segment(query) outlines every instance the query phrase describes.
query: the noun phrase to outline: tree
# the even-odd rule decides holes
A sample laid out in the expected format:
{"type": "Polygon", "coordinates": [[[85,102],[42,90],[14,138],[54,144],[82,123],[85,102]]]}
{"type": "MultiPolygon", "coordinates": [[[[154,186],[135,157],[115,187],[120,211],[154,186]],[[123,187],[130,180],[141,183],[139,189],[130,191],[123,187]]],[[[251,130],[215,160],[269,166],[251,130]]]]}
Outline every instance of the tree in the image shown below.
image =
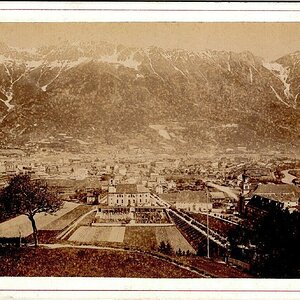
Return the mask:
{"type": "Polygon", "coordinates": [[[172,254],[173,250],[169,242],[165,243],[167,242],[161,241],[160,245],[159,246],[159,251],[163,253],[168,255],[172,254]]]}
{"type": "Polygon", "coordinates": [[[166,249],[166,245],[164,241],[161,241],[161,242],[159,246],[159,251],[163,253],[164,253],[166,249]]]}
{"type": "Polygon", "coordinates": [[[195,181],[195,185],[198,186],[202,185],[203,182],[199,179],[195,181]]]}
{"type": "Polygon", "coordinates": [[[200,243],[199,242],[197,249],[197,253],[196,251],[197,256],[204,256],[205,254],[203,249],[203,245],[200,243]]]}
{"type": "Polygon", "coordinates": [[[87,193],[85,192],[81,189],[77,189],[75,192],[74,198],[80,201],[81,202],[87,202],[87,193]]]}
{"type": "Polygon", "coordinates": [[[168,241],[166,244],[165,253],[168,255],[172,254],[173,250],[170,243],[168,241]]]}
{"type": "Polygon", "coordinates": [[[38,244],[38,231],[34,217],[38,213],[42,212],[49,213],[53,213],[59,209],[62,205],[62,201],[58,198],[56,194],[50,190],[45,181],[37,180],[31,180],[31,177],[28,175],[17,175],[12,178],[7,186],[1,191],[0,196],[0,201],[7,212],[15,214],[22,214],[26,215],[29,219],[31,223],[33,231],[34,242],[36,247],[38,244]]]}
{"type": "Polygon", "coordinates": [[[288,209],[283,211],[274,211],[265,216],[257,225],[252,236],[252,243],[256,245],[256,259],[253,267],[264,277],[281,278],[299,278],[300,272],[300,261],[299,256],[300,246],[300,216],[299,212],[289,213],[288,209]]]}
{"type": "Polygon", "coordinates": [[[283,210],[275,208],[268,212],[264,217],[248,220],[244,227],[236,228],[229,232],[229,241],[231,245],[231,252],[233,257],[251,262],[252,271],[261,277],[270,278],[299,278],[300,274],[300,261],[299,257],[300,247],[300,213],[295,211],[291,213],[287,210],[283,210]]]}
{"type": "Polygon", "coordinates": [[[180,247],[177,252],[177,255],[182,256],[182,251],[180,247]]]}

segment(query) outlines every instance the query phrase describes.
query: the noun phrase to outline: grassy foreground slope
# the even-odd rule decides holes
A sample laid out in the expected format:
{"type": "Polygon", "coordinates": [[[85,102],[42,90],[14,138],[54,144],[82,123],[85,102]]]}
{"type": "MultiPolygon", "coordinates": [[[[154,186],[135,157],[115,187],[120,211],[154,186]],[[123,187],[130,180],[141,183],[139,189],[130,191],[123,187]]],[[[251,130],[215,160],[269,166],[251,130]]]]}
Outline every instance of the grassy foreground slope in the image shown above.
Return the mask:
{"type": "Polygon", "coordinates": [[[67,248],[52,249],[41,248],[4,248],[0,249],[0,276],[59,276],[108,277],[125,277],[148,278],[188,278],[201,277],[194,273],[176,266],[164,261],[139,253],[104,250],[67,248]]]}

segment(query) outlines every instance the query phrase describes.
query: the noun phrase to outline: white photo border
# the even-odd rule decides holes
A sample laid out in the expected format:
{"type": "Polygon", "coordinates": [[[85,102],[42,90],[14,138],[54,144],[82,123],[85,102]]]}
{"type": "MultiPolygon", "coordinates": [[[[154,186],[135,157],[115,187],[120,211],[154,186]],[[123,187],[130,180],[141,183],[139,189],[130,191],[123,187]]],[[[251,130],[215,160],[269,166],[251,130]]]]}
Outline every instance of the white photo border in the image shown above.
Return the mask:
{"type": "MultiPolygon", "coordinates": [[[[274,299],[300,299],[299,280],[265,279],[150,279],[116,278],[54,278],[2,277],[0,281],[0,299],[137,299],[240,299],[274,299]]],[[[0,22],[300,22],[300,3],[259,3],[225,2],[221,3],[213,2],[204,3],[194,2],[74,2],[0,2],[0,22]]]]}

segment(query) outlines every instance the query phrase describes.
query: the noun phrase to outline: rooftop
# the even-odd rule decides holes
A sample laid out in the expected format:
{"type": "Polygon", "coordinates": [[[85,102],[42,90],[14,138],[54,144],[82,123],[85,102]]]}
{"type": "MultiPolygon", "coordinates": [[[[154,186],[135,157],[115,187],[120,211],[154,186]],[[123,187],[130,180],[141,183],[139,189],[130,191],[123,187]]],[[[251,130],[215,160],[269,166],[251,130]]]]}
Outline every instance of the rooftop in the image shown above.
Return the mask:
{"type": "Polygon", "coordinates": [[[149,190],[145,187],[143,185],[129,184],[118,184],[116,187],[116,192],[114,193],[123,194],[128,194],[145,193],[149,193],[149,190]]]}
{"type": "Polygon", "coordinates": [[[189,203],[203,203],[207,202],[207,196],[205,191],[180,191],[182,192],[174,193],[168,193],[160,195],[160,197],[164,200],[168,202],[172,202],[189,203]]]}
{"type": "Polygon", "coordinates": [[[281,209],[283,205],[283,204],[277,201],[263,197],[259,195],[253,195],[253,196],[248,203],[247,206],[254,207],[258,208],[259,209],[267,211],[275,209],[281,209]]]}
{"type": "Polygon", "coordinates": [[[260,186],[259,184],[255,192],[260,193],[300,193],[300,189],[295,186],[296,185],[284,184],[261,184],[260,186]]]}
{"type": "Polygon", "coordinates": [[[86,188],[99,188],[101,187],[101,183],[98,178],[86,178],[84,179],[78,179],[80,180],[72,179],[46,179],[46,181],[49,186],[60,187],[71,187],[75,189],[86,188]]]}
{"type": "Polygon", "coordinates": [[[214,199],[225,199],[226,197],[224,193],[222,192],[210,192],[211,198],[214,199]]]}
{"type": "Polygon", "coordinates": [[[293,185],[287,184],[263,184],[258,186],[256,190],[254,192],[255,195],[260,195],[270,199],[274,199],[275,200],[284,202],[285,201],[297,201],[300,197],[300,189],[297,187],[293,185]]]}

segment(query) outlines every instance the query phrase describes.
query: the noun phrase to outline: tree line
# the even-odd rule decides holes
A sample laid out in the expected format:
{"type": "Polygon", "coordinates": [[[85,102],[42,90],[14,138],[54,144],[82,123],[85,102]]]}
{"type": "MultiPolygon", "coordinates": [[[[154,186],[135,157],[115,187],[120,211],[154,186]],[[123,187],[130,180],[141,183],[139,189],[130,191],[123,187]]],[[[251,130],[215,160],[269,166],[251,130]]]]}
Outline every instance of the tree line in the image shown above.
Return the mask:
{"type": "Polygon", "coordinates": [[[295,211],[291,212],[287,209],[274,208],[262,217],[254,219],[248,219],[241,228],[231,230],[229,234],[229,239],[231,246],[231,256],[235,257],[242,260],[250,262],[252,272],[259,277],[268,278],[300,278],[300,215],[299,211],[295,211]]]}

